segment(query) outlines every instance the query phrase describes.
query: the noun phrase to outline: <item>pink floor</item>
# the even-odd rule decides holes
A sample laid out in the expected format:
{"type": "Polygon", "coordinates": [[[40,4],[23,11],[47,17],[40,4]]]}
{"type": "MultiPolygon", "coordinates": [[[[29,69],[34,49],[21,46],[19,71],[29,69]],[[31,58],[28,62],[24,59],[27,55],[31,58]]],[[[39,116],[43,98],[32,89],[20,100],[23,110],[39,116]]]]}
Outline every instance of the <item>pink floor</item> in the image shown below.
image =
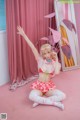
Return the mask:
{"type": "Polygon", "coordinates": [[[8,120],[80,120],[80,69],[76,69],[78,70],[75,70],[67,72],[61,72],[61,74],[57,75],[54,79],[55,85],[56,83],[57,88],[65,92],[67,96],[67,99],[63,102],[65,106],[65,110],[63,111],[55,107],[51,106],[47,106],[39,105],[38,107],[34,108],[32,108],[32,102],[28,99],[29,91],[30,93],[30,88],[29,88],[32,82],[29,83],[24,86],[19,88],[14,92],[9,91],[9,84],[7,84],[1,87],[0,90],[0,113],[7,113],[8,120]]]}

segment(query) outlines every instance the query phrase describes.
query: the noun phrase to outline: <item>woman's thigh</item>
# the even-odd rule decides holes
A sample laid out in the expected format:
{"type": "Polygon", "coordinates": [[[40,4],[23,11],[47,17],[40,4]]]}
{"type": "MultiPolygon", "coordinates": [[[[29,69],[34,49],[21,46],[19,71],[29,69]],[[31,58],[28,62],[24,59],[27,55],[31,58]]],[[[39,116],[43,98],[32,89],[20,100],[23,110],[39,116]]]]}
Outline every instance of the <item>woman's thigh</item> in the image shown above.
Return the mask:
{"type": "Polygon", "coordinates": [[[44,94],[46,95],[44,96],[50,97],[48,96],[53,96],[54,92],[54,90],[50,90],[44,94]]]}
{"type": "Polygon", "coordinates": [[[65,99],[66,95],[60,90],[56,89],[52,90],[49,90],[48,93],[47,91],[45,95],[49,97],[50,96],[54,96],[52,95],[59,96],[64,96],[65,99]]]}
{"type": "Polygon", "coordinates": [[[35,89],[31,91],[30,94],[30,95],[34,96],[39,95],[37,96],[42,96],[44,94],[39,90],[35,89]]]}

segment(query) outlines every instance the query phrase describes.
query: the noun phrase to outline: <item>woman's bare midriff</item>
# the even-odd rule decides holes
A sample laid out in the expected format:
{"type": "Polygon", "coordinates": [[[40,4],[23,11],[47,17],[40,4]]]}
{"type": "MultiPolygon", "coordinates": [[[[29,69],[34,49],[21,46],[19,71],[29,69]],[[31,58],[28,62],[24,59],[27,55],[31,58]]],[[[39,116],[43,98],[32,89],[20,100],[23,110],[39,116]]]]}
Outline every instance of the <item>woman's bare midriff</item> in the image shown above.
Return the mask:
{"type": "Polygon", "coordinates": [[[48,73],[39,73],[39,81],[43,82],[47,82],[50,81],[50,74],[48,73]]]}

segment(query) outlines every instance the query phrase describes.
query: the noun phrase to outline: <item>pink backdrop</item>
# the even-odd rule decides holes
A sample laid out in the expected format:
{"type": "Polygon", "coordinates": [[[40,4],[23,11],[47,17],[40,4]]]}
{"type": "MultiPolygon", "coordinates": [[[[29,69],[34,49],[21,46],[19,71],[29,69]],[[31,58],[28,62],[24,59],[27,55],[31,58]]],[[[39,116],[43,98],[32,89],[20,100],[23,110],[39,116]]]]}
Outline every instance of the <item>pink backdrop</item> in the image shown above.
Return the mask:
{"type": "Polygon", "coordinates": [[[77,25],[77,30],[79,42],[79,49],[80,47],[80,2],[79,4],[76,4],[74,5],[75,9],[76,23],[77,25]]]}
{"type": "MultiPolygon", "coordinates": [[[[8,44],[9,62],[9,67],[11,80],[12,82],[18,80],[26,79],[28,77],[32,75],[37,74],[37,65],[35,60],[33,54],[27,44],[23,39],[23,38],[18,35],[17,34],[17,28],[16,30],[17,25],[21,25],[24,29],[27,35],[37,48],[39,51],[41,43],[42,42],[38,42],[40,38],[41,38],[48,35],[49,33],[48,29],[49,23],[49,19],[44,18],[44,16],[50,13],[54,12],[53,4],[53,0],[6,0],[6,7],[7,25],[7,30],[8,44]],[[37,41],[39,44],[36,46],[37,41]]],[[[79,14],[80,8],[80,4],[75,4],[75,12],[77,24],[79,39],[79,46],[80,44],[80,19],[79,14]]],[[[55,21],[53,18],[53,22],[52,27],[55,28],[55,21]]]]}
{"type": "MultiPolygon", "coordinates": [[[[7,31],[8,45],[9,61],[9,65],[11,81],[14,82],[17,80],[21,81],[22,79],[26,79],[28,77],[32,75],[37,74],[37,65],[32,52],[28,45],[27,44],[23,39],[23,38],[18,35],[17,34],[17,25],[21,25],[24,29],[26,33],[29,38],[33,43],[37,48],[39,51],[40,46],[42,43],[38,42],[40,43],[36,46],[36,44],[39,40],[41,38],[48,35],[48,33],[49,19],[44,18],[44,16],[48,14],[53,12],[53,0],[6,0],[6,7],[7,25],[7,31]]],[[[55,24],[54,21],[53,23],[55,24]]]]}

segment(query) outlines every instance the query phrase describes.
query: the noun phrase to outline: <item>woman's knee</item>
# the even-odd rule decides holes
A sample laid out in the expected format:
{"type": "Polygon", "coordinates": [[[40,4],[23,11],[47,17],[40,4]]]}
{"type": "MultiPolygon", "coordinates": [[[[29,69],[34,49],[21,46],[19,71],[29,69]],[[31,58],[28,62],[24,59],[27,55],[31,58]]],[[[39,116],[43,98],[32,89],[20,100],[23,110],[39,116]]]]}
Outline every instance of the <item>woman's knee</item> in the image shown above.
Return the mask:
{"type": "Polygon", "coordinates": [[[66,94],[63,92],[57,89],[54,91],[54,94],[58,96],[62,96],[63,100],[64,99],[66,98],[66,94]]]}
{"type": "Polygon", "coordinates": [[[66,97],[66,94],[64,92],[60,91],[60,95],[62,98],[63,101],[66,97]]]}
{"type": "Polygon", "coordinates": [[[42,95],[41,91],[37,90],[32,90],[29,95],[29,99],[32,100],[37,96],[41,96],[42,95]]]}
{"type": "Polygon", "coordinates": [[[64,93],[62,93],[63,99],[66,99],[66,94],[64,93]]]}

